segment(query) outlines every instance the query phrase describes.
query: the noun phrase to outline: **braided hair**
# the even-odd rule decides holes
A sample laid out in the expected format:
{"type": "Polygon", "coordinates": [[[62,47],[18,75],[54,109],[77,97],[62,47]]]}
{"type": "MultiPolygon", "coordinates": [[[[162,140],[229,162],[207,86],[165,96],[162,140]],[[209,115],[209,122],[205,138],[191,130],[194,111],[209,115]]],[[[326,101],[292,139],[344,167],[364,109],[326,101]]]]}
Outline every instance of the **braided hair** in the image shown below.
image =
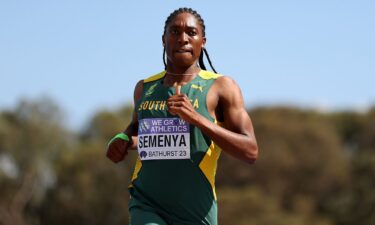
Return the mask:
{"type": "MultiPolygon", "coordinates": [[[[182,13],[188,13],[194,16],[198,21],[202,28],[202,34],[204,38],[205,36],[205,26],[204,21],[200,15],[196,11],[191,8],[185,8],[180,8],[174,11],[170,14],[165,22],[164,31],[163,35],[164,33],[165,35],[167,27],[172,20],[178,15],[182,13]]],[[[199,67],[203,69],[204,70],[206,70],[206,66],[204,65],[203,54],[205,54],[212,70],[216,73],[217,73],[213,66],[211,61],[207,50],[203,47],[199,58],[199,67]]],[[[167,65],[165,61],[165,57],[166,51],[164,46],[163,53],[163,62],[166,70],[167,66],[167,65]]]]}

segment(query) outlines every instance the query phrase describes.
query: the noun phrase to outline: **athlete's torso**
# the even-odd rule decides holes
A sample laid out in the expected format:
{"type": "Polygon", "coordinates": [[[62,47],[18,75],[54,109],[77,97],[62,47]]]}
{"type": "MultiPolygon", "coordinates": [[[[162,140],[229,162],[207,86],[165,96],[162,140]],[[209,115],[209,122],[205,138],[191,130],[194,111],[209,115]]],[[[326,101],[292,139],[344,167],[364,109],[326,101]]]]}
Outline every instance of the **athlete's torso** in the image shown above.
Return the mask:
{"type": "MultiPolygon", "coordinates": [[[[139,123],[138,136],[138,151],[139,155],[130,188],[132,198],[128,207],[139,207],[154,211],[171,221],[182,221],[186,224],[216,224],[216,197],[214,183],[217,162],[220,152],[216,145],[196,127],[189,124],[168,112],[166,101],[170,96],[175,94],[175,88],[163,86],[165,71],[144,80],[143,93],[141,98],[135,105],[139,123]]],[[[207,110],[206,97],[210,88],[219,75],[202,70],[193,80],[181,87],[181,93],[187,95],[196,111],[211,121],[215,122],[207,110]]]]}

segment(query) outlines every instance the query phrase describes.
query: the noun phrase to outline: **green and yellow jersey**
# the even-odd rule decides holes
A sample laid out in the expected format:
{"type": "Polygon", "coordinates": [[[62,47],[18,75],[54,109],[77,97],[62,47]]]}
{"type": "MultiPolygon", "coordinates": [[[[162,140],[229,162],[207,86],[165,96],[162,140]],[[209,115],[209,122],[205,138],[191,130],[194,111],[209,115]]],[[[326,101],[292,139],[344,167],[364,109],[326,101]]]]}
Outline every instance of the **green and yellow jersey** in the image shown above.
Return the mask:
{"type": "MultiPolygon", "coordinates": [[[[138,133],[138,155],[131,183],[129,187],[131,196],[128,209],[137,208],[156,213],[170,223],[191,224],[201,224],[212,225],[217,224],[217,209],[215,189],[215,176],[220,150],[210,138],[202,133],[200,129],[169,113],[167,106],[167,100],[170,96],[175,94],[175,88],[164,86],[163,81],[166,72],[164,71],[144,80],[143,92],[142,96],[135,106],[135,111],[138,115],[139,128],[138,133]]],[[[210,115],[207,108],[206,97],[210,87],[220,75],[202,70],[193,80],[181,87],[181,92],[187,95],[196,111],[208,119],[215,123],[215,119],[210,115]]]]}

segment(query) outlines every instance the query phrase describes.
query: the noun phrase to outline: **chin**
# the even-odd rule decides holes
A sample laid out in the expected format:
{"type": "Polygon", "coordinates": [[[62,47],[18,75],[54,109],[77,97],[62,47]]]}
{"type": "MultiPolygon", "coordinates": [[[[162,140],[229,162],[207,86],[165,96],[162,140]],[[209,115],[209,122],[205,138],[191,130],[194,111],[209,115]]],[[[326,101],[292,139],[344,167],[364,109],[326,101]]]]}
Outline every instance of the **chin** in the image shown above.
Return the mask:
{"type": "Polygon", "coordinates": [[[195,62],[195,60],[190,59],[192,58],[188,59],[184,58],[185,59],[180,58],[178,59],[173,60],[173,64],[180,67],[188,67],[194,64],[195,62]]]}

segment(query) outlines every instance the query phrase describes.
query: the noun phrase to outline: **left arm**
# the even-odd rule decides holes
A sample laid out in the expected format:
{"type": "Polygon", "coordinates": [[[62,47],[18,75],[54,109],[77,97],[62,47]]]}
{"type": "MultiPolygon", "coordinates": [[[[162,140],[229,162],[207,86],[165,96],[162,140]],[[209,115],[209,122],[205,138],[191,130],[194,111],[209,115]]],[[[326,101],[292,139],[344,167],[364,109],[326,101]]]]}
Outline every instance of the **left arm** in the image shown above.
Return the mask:
{"type": "Polygon", "coordinates": [[[218,111],[223,119],[223,127],[217,125],[195,111],[186,95],[182,94],[171,96],[168,100],[168,106],[171,113],[177,114],[186,121],[200,128],[202,132],[208,136],[226,152],[237,158],[253,164],[258,157],[258,148],[251,120],[244,107],[242,95],[239,87],[233,80],[227,77],[220,77],[215,82],[209,91],[214,98],[207,101],[208,107],[213,109],[213,111],[218,111]]]}

